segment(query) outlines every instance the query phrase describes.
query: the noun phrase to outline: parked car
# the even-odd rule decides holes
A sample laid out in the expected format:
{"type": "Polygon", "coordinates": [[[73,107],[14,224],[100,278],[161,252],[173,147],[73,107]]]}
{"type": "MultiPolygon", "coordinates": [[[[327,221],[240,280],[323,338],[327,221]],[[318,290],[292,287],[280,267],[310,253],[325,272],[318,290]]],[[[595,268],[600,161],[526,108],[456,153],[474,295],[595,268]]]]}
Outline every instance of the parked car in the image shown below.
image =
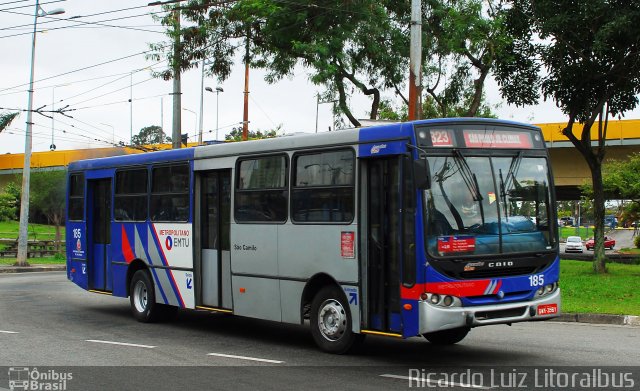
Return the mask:
{"type": "Polygon", "coordinates": [[[565,245],[565,252],[578,252],[582,253],[583,252],[583,248],[582,239],[578,236],[568,236],[565,245]]]}
{"type": "MultiPolygon", "coordinates": [[[[605,236],[604,239],[604,247],[606,248],[613,249],[616,243],[615,239],[611,238],[612,237],[605,236]]],[[[594,238],[590,238],[585,244],[586,249],[589,250],[593,250],[595,246],[594,238]]]]}

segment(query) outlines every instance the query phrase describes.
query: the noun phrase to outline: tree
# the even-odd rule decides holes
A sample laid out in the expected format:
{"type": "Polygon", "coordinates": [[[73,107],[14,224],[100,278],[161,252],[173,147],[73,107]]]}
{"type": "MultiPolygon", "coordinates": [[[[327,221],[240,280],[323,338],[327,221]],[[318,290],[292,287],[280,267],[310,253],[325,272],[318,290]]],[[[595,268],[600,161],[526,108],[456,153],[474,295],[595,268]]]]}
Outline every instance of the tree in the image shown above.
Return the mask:
{"type": "Polygon", "coordinates": [[[0,114],[0,132],[10,125],[13,120],[17,117],[19,113],[15,112],[17,113],[6,113],[0,114]]]}
{"type": "Polygon", "coordinates": [[[49,223],[55,225],[55,232],[56,250],[61,251],[59,246],[61,239],[61,227],[64,223],[65,211],[65,195],[66,171],[46,171],[44,172],[34,172],[31,176],[31,186],[30,203],[34,212],[40,212],[46,217],[49,223]]]}
{"type": "Polygon", "coordinates": [[[167,137],[160,126],[153,125],[151,126],[143,127],[138,134],[132,137],[132,145],[145,145],[167,143],[171,143],[172,141],[171,137],[167,137]]]}
{"type": "MultiPolygon", "coordinates": [[[[277,136],[277,131],[279,131],[282,126],[278,126],[276,129],[265,131],[259,131],[261,130],[254,131],[250,130],[248,133],[248,140],[261,139],[272,138],[277,136]]],[[[225,140],[230,141],[242,141],[242,135],[243,129],[240,127],[234,127],[229,133],[225,135],[225,140]]]]}
{"type": "Polygon", "coordinates": [[[553,99],[558,107],[568,116],[567,124],[562,131],[584,158],[590,168],[593,188],[595,231],[594,270],[599,273],[606,273],[606,259],[604,249],[604,194],[602,176],[602,165],[605,155],[605,142],[609,116],[621,115],[637,106],[640,87],[640,10],[638,3],[619,0],[594,0],[587,2],[569,2],[561,0],[511,0],[511,7],[505,10],[507,28],[516,39],[510,44],[511,55],[501,57],[497,66],[496,78],[501,88],[501,92],[508,102],[520,105],[537,103],[540,90],[544,99],[553,99]]]}
{"type": "Polygon", "coordinates": [[[512,39],[504,25],[503,0],[459,0],[455,1],[437,0],[426,0],[423,9],[423,50],[425,59],[424,72],[424,88],[429,106],[429,112],[423,112],[423,118],[438,118],[458,116],[471,117],[480,116],[491,112],[484,100],[484,87],[487,78],[494,68],[496,59],[504,55],[512,39]]]}
{"type": "MultiPolygon", "coordinates": [[[[172,38],[176,33],[181,35],[180,58],[175,58],[166,45],[151,45],[155,52],[149,56],[156,61],[166,56],[172,65],[177,62],[182,70],[195,67],[203,57],[212,59],[208,71],[223,80],[229,76],[237,49],[247,50],[252,66],[268,70],[267,81],[272,83],[291,75],[299,63],[310,72],[310,79],[314,84],[325,86],[328,95],[338,95],[338,107],[354,126],[361,125],[349,108],[349,97],[354,89],[372,98],[370,115],[373,120],[377,117],[381,89],[392,88],[398,90],[405,78],[408,60],[408,36],[405,29],[409,22],[409,8],[407,2],[362,0],[356,4],[346,0],[336,2],[335,0],[286,2],[275,0],[241,0],[216,4],[204,0],[193,0],[185,7],[181,8],[185,19],[196,24],[178,29],[171,14],[160,20],[162,24],[170,27],[167,31],[172,38]]],[[[173,77],[170,70],[157,74],[166,79],[173,77]]]]}
{"type": "Polygon", "coordinates": [[[4,192],[0,196],[0,221],[9,220],[17,220],[17,212],[19,208],[20,196],[20,188],[17,184],[13,182],[9,182],[6,186],[4,192]]]}
{"type": "Polygon", "coordinates": [[[623,220],[634,222],[640,220],[640,153],[635,153],[630,155],[628,160],[623,161],[619,160],[607,161],[603,166],[603,187],[606,193],[616,194],[617,198],[631,200],[624,205],[622,214],[623,220]]]}

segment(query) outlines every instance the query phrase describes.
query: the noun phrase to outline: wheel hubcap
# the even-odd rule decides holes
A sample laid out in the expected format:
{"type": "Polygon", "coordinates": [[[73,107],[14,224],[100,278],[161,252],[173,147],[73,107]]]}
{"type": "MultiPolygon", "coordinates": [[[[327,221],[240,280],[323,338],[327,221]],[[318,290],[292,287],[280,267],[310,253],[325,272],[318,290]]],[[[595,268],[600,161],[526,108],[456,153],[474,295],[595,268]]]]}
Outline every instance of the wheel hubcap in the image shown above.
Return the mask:
{"type": "Polygon", "coordinates": [[[345,332],[347,327],[347,317],[346,312],[342,305],[337,301],[333,299],[328,299],[320,307],[318,319],[318,326],[321,333],[326,340],[335,341],[340,339],[345,332]]]}
{"type": "Polygon", "coordinates": [[[147,309],[148,301],[148,294],[146,285],[142,281],[138,281],[135,286],[134,291],[134,301],[137,312],[143,313],[147,309]]]}

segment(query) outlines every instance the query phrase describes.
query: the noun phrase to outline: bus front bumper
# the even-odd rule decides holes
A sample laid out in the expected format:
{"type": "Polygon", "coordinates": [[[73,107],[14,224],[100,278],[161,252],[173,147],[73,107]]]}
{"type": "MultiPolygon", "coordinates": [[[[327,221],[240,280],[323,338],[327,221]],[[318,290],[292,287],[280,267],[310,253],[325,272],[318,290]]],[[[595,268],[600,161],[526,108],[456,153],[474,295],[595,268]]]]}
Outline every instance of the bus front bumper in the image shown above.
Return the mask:
{"type": "Polygon", "coordinates": [[[497,324],[507,324],[519,322],[553,319],[560,314],[560,289],[558,288],[555,292],[536,300],[503,304],[475,306],[471,307],[442,307],[434,305],[426,301],[419,301],[420,319],[420,334],[463,327],[476,327],[497,324]],[[548,313],[547,308],[555,309],[555,313],[548,313]],[[540,312],[547,312],[541,315],[540,312]]]}

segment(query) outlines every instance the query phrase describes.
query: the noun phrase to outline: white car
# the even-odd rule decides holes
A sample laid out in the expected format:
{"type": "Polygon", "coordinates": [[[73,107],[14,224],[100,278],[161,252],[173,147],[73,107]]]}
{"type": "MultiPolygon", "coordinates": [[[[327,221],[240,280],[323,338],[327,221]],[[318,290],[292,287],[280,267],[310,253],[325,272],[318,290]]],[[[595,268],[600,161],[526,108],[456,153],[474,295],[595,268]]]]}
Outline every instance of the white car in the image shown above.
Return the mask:
{"type": "Polygon", "coordinates": [[[583,244],[581,238],[578,236],[569,236],[566,241],[565,248],[565,252],[578,252],[582,253],[583,251],[583,244]]]}

